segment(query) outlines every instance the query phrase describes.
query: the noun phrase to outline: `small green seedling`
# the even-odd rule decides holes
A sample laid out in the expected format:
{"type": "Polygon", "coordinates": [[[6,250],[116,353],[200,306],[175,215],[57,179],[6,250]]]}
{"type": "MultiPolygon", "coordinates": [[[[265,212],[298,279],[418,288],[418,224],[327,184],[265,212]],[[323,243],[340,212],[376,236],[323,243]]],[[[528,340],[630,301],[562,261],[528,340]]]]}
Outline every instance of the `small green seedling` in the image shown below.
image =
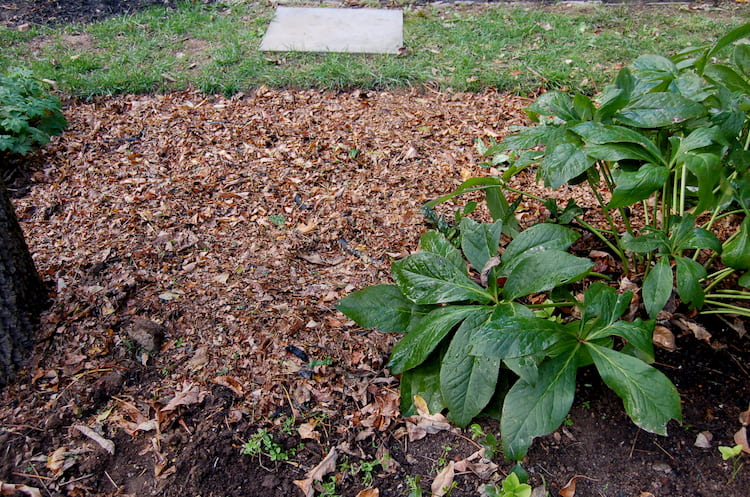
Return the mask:
{"type": "Polygon", "coordinates": [[[489,497],[530,497],[532,492],[531,486],[525,483],[521,483],[518,477],[515,473],[511,472],[502,482],[502,487],[498,487],[497,485],[489,485],[484,488],[488,496],[489,497]]]}
{"type": "Polygon", "coordinates": [[[285,450],[273,440],[270,433],[265,429],[259,429],[256,433],[249,438],[242,446],[242,453],[254,457],[262,455],[267,456],[270,460],[275,462],[280,461],[287,461],[296,454],[296,449],[291,449],[285,450]]]}
{"type": "Polygon", "coordinates": [[[423,491],[420,485],[421,478],[419,474],[413,477],[406,475],[407,484],[409,489],[409,493],[406,497],[423,497],[423,491]]]}
{"type": "Polygon", "coordinates": [[[744,464],[741,457],[743,446],[739,444],[732,447],[724,446],[719,446],[719,450],[724,461],[731,460],[733,466],[731,475],[728,481],[730,483],[735,480],[739,472],[742,468],[744,464]]]}
{"type": "Polygon", "coordinates": [[[499,451],[500,447],[500,443],[495,435],[491,433],[486,434],[478,424],[472,424],[470,427],[472,440],[479,442],[485,450],[484,456],[488,459],[492,460],[499,451]]]}

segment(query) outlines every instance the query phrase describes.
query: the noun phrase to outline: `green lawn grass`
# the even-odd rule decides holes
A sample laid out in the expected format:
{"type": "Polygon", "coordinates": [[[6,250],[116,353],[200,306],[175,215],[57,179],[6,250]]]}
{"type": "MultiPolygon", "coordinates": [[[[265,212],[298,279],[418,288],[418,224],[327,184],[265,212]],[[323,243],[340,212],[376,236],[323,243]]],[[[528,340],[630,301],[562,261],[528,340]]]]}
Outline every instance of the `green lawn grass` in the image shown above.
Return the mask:
{"type": "Polygon", "coordinates": [[[29,66],[39,77],[55,81],[60,91],[78,97],[124,93],[162,92],[193,87],[209,93],[229,94],[261,86],[384,89],[427,84],[455,91],[474,91],[488,86],[525,95],[544,87],[596,93],[618,70],[644,52],[671,54],[687,46],[708,43],[734,27],[750,21],[750,8],[727,5],[724,9],[692,10],[684,5],[631,6],[623,5],[570,7],[521,4],[404,6],[405,55],[264,53],[257,50],[265,29],[274,14],[271,6],[238,0],[210,6],[187,2],[174,10],[158,7],[88,25],[70,25],[51,28],[36,25],[24,33],[0,26],[0,67],[29,66]]]}

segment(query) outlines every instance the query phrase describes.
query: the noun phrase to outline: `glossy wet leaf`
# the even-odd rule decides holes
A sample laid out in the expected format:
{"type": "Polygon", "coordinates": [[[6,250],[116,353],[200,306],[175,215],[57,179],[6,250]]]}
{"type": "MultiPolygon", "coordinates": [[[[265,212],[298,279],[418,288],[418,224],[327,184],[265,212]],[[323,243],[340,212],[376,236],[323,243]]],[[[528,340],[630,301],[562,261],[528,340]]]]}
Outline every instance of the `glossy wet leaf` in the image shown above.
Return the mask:
{"type": "Polygon", "coordinates": [[[502,274],[506,275],[524,258],[534,253],[553,249],[560,250],[566,250],[581,236],[576,232],[559,224],[539,223],[530,227],[519,234],[506,246],[502,256],[502,274]]]}
{"type": "Polygon", "coordinates": [[[639,359],[595,344],[587,343],[586,345],[597,369],[603,380],[623,401],[627,413],[635,424],[649,432],[666,435],[666,424],[670,419],[682,420],[680,399],[676,389],[669,379],[662,373],[639,359]]]}
{"type": "Polygon", "coordinates": [[[478,312],[465,319],[452,339],[443,359],[440,376],[440,385],[444,401],[449,410],[449,418],[457,425],[461,427],[465,426],[484,409],[494,394],[500,367],[500,359],[490,357],[470,355],[478,331],[488,320],[492,311],[489,309],[485,312],[478,312]]]}
{"type": "Polygon", "coordinates": [[[676,286],[678,295],[683,302],[691,307],[701,309],[705,296],[700,280],[706,277],[706,270],[701,264],[687,257],[681,256],[675,257],[676,263],[676,286]]]}
{"type": "Polygon", "coordinates": [[[398,374],[422,363],[438,345],[445,336],[458,324],[470,315],[476,312],[485,312],[485,306],[450,306],[435,309],[420,320],[393,349],[388,366],[393,374],[398,374]]]}
{"type": "Polygon", "coordinates": [[[586,275],[593,265],[591,260],[578,257],[563,251],[554,249],[535,252],[521,260],[508,276],[503,289],[504,299],[511,300],[533,293],[548,291],[559,285],[579,279],[586,275]]]}
{"type": "Polygon", "coordinates": [[[654,192],[661,189],[670,176],[669,169],[665,167],[652,164],[645,164],[635,171],[627,171],[619,170],[615,171],[614,176],[616,187],[607,208],[611,209],[629,206],[647,198],[654,192]]]}
{"type": "Polygon", "coordinates": [[[391,332],[405,333],[411,324],[430,311],[431,307],[418,305],[407,299],[395,285],[375,285],[353,293],[341,299],[337,304],[337,308],[348,317],[364,328],[377,328],[382,331],[391,332]]]}
{"type": "Polygon", "coordinates": [[[464,254],[476,271],[481,272],[488,260],[498,255],[498,250],[503,228],[503,221],[497,221],[491,224],[485,223],[479,223],[469,218],[463,218],[460,225],[461,235],[461,247],[464,254]]]}
{"type": "Polygon", "coordinates": [[[666,92],[648,93],[637,97],[621,110],[615,117],[623,124],[640,128],[658,128],[678,124],[686,120],[703,116],[706,112],[706,108],[701,104],[692,101],[680,95],[666,92]]]}
{"type": "Polygon", "coordinates": [[[525,456],[535,437],[546,435],[558,428],[568,414],[574,398],[576,373],[577,367],[570,354],[545,361],[539,368],[539,380],[533,385],[519,379],[506,396],[504,403],[501,424],[502,441],[504,453],[507,458],[518,461],[525,456]]]}
{"type": "Polygon", "coordinates": [[[661,257],[643,282],[642,299],[645,307],[650,317],[654,319],[662,309],[671,295],[673,287],[673,274],[667,257],[661,257]]]}
{"type": "Polygon", "coordinates": [[[541,175],[547,185],[554,189],[558,188],[572,179],[582,174],[594,164],[594,160],[585,153],[581,147],[571,143],[563,143],[558,145],[549,153],[544,158],[540,164],[541,175]]]}
{"type": "Polygon", "coordinates": [[[393,278],[402,293],[409,299],[419,304],[433,304],[466,301],[477,301],[481,303],[489,302],[493,297],[468,277],[465,269],[457,267],[453,261],[437,254],[423,251],[412,255],[400,261],[396,261],[392,265],[393,278]]]}

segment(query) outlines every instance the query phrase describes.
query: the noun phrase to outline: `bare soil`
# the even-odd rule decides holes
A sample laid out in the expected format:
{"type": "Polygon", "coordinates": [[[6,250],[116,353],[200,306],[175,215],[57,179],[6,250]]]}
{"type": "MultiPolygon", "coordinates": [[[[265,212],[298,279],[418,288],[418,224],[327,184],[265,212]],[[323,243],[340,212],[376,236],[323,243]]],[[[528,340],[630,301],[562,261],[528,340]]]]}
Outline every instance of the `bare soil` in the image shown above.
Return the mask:
{"type": "MultiPolygon", "coordinates": [[[[333,308],[337,299],[369,284],[389,281],[389,260],[408,254],[427,227],[418,211],[423,202],[450,191],[467,176],[487,174],[474,150],[474,138],[502,137],[511,125],[522,123],[526,99],[492,92],[447,95],[427,89],[392,93],[258,90],[228,98],[185,92],[155,96],[127,96],[67,103],[68,131],[10,177],[17,211],[39,270],[48,284],[52,303],[42,317],[33,357],[16,383],[0,394],[0,482],[31,487],[48,496],[301,496],[307,475],[329,456],[337,455],[336,465],[322,479],[334,479],[339,496],[409,496],[409,479],[419,477],[426,496],[433,480],[451,461],[457,468],[452,496],[476,496],[483,485],[503,478],[512,465],[501,460],[464,462],[480,448],[467,430],[448,429],[414,441],[414,421],[399,416],[398,380],[383,367],[397,337],[360,329],[333,308]],[[288,460],[242,454],[242,446],[263,428],[288,460]],[[371,474],[362,467],[379,460],[371,474]]],[[[545,484],[553,497],[577,474],[576,496],[746,496],[750,483],[747,467],[730,483],[731,465],[720,458],[717,446],[732,445],[740,414],[750,403],[748,340],[720,320],[702,323],[713,336],[702,341],[676,328],[677,351],[657,353],[657,366],[675,382],[683,398],[684,424],[671,423],[668,438],[640,431],[627,419],[620,401],[586,370],[580,374],[577,399],[568,421],[555,433],[537,440],[524,464],[535,487],[545,484]],[[694,446],[700,432],[711,433],[710,449],[694,446]]],[[[525,225],[548,216],[540,205],[523,202],[520,218],[525,225]]],[[[571,189],[556,193],[591,203],[583,192],[571,189]]],[[[538,190],[531,177],[523,177],[516,186],[538,190]]],[[[483,420],[484,431],[497,432],[495,421],[483,420]]],[[[321,496],[320,481],[311,487],[321,496]]]]}

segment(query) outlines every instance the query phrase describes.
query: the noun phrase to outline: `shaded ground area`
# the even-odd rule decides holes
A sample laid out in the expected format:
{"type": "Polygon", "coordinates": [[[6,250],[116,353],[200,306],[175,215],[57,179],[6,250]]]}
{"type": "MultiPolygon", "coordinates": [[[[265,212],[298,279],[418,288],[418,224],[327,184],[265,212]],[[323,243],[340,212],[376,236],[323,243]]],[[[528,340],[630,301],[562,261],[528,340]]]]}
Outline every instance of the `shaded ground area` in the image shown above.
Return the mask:
{"type": "MultiPolygon", "coordinates": [[[[382,369],[395,337],[358,329],[332,307],[337,299],[365,285],[388,280],[389,258],[406,255],[426,228],[418,209],[425,200],[447,192],[468,175],[484,174],[472,144],[474,137],[502,136],[510,125],[521,123],[526,100],[490,92],[475,94],[279,91],[264,89],[227,99],[188,92],[159,96],[125,96],[69,105],[66,112],[72,127],[34,160],[28,175],[33,183],[15,205],[41,272],[55,301],[43,317],[35,354],[22,379],[0,397],[0,480],[47,489],[50,495],[279,496],[304,495],[294,484],[333,453],[337,462],[323,480],[340,495],[353,496],[371,486],[382,496],[406,496],[416,476],[425,490],[450,460],[457,466],[453,496],[479,495],[477,489],[511,469],[502,459],[464,461],[480,448],[467,431],[446,430],[416,440],[420,419],[404,420],[398,413],[398,381],[382,369]],[[247,441],[263,444],[263,429],[269,439],[261,457],[241,454],[247,441]]],[[[678,352],[659,354],[657,365],[681,388],[686,423],[670,425],[670,438],[657,437],[635,429],[618,400],[596,380],[582,375],[572,416],[559,431],[536,442],[526,464],[535,485],[547,484],[552,496],[575,475],[581,475],[577,496],[682,495],[744,495],[749,482],[747,470],[729,484],[731,469],[719,456],[717,446],[730,444],[749,400],[746,343],[722,322],[709,323],[710,345],[676,329],[678,352]],[[695,448],[696,437],[703,431],[712,433],[711,449],[695,448]]],[[[520,221],[528,224],[547,215],[542,207],[523,202],[520,221]]],[[[592,201],[575,190],[558,192],[588,206],[592,201]]],[[[516,186],[535,189],[529,177],[516,186]]],[[[493,422],[485,422],[485,432],[497,431],[493,422]]]]}

